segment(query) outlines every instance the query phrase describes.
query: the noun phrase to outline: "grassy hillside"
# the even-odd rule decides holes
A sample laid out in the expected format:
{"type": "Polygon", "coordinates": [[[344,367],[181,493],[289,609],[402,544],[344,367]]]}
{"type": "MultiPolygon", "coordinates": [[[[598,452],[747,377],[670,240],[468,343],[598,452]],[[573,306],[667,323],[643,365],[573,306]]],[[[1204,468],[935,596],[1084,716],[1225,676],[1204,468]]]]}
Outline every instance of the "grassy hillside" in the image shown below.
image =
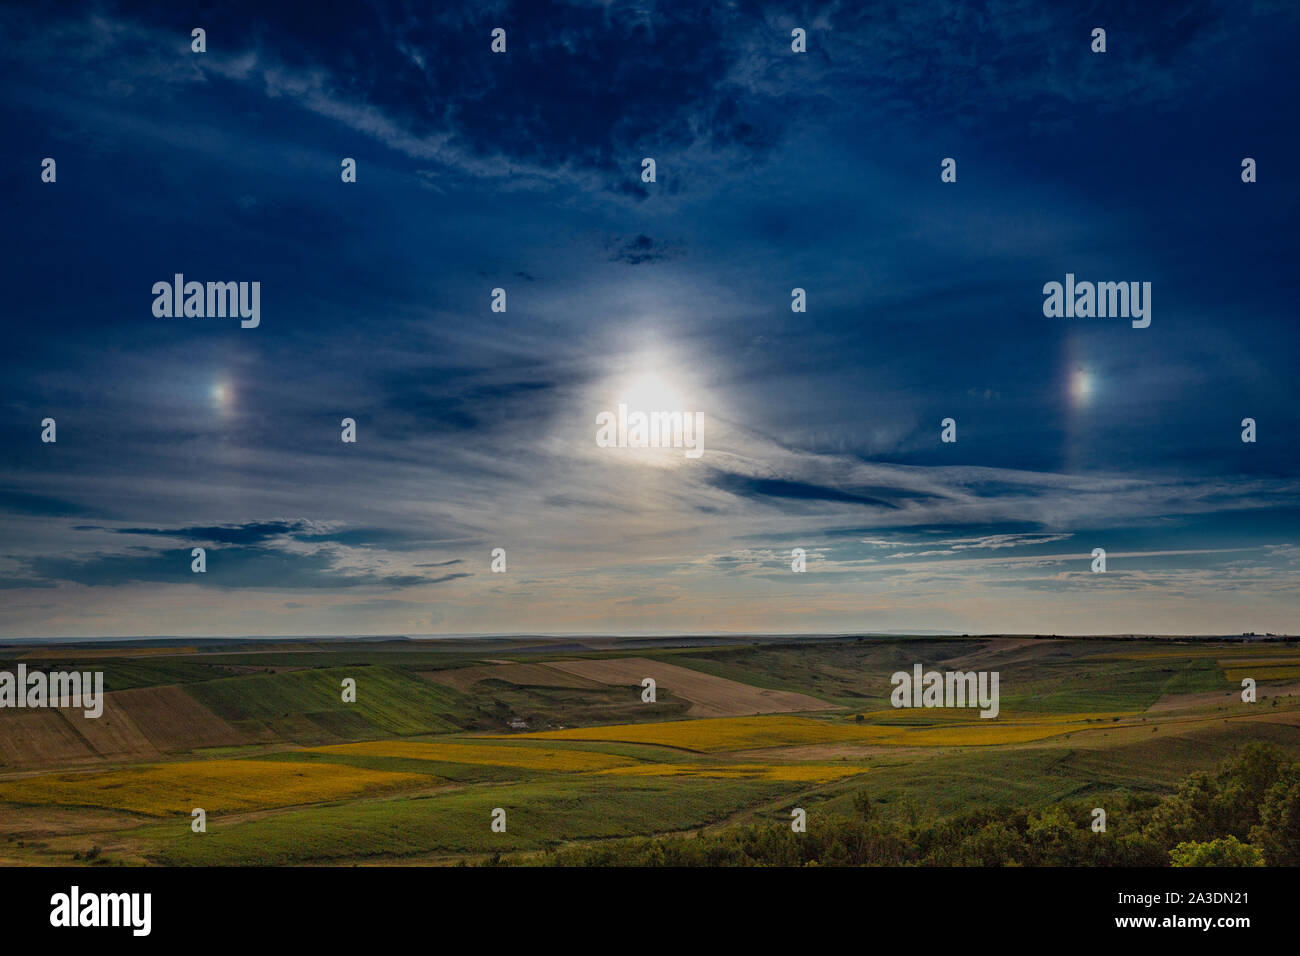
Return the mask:
{"type": "Polygon", "coordinates": [[[382,666],[348,666],[301,670],[270,674],[252,674],[189,685],[186,690],[232,725],[249,732],[268,731],[277,738],[296,742],[359,737],[368,734],[403,735],[452,731],[464,726],[467,717],[459,695],[409,674],[382,666]],[[357,691],[355,704],[342,702],[342,683],[345,678],[355,679],[357,691]]]}

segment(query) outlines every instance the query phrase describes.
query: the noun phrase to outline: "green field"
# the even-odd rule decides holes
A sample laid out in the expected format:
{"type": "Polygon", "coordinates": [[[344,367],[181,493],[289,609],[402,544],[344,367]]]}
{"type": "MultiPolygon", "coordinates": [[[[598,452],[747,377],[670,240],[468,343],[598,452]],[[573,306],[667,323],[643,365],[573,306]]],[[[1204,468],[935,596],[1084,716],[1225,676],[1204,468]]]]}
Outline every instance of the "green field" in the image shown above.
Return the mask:
{"type": "Polygon", "coordinates": [[[409,673],[388,666],[353,666],[312,668],[275,674],[254,674],[208,681],[187,686],[187,691],[233,725],[253,729],[268,728],[291,739],[305,727],[310,737],[316,726],[330,736],[357,739],[368,734],[403,735],[455,730],[460,728],[465,714],[454,694],[409,673]],[[357,681],[357,702],[343,703],[341,688],[345,677],[357,681]]]}

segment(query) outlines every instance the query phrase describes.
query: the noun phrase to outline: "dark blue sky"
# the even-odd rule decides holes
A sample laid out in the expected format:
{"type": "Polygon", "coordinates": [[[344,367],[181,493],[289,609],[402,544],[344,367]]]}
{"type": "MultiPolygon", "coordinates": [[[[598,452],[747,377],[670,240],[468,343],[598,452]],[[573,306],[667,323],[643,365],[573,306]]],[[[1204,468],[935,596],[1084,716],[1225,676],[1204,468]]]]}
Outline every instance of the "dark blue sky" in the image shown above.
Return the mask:
{"type": "Polygon", "coordinates": [[[6,301],[0,434],[0,635],[939,630],[1077,632],[1297,631],[1300,525],[1297,294],[1297,8],[1290,3],[1056,3],[832,5],[550,3],[431,5],[107,4],[0,8],[6,301]],[[597,447],[595,415],[634,400],[703,415],[705,454],[597,447]],[[178,273],[190,280],[261,282],[261,325],[243,330],[237,318],[155,318],[151,286],[178,273]],[[1082,280],[1151,282],[1151,322],[1043,316],[1043,286],[1070,273],[1082,280]],[[190,548],[208,548],[208,572],[190,573],[190,548]],[[341,418],[357,420],[358,442],[340,442],[341,418]],[[807,574],[790,572],[793,547],[808,551],[807,574]],[[1090,52],[1092,28],[1107,29],[1107,53],[1090,52]],[[357,159],[357,183],[340,182],[342,158],[357,159]],[[942,158],[957,159],[957,183],[940,182],[942,158]],[[492,28],[507,30],[507,53],[490,52],[492,28]],[[791,313],[792,288],[807,290],[808,312],[791,313]],[[1242,418],[1257,419],[1258,442],[1241,442],[1242,418]],[[1095,547],[1107,549],[1107,574],[1089,571],[1095,547]],[[56,418],[58,442],[40,442],[43,418],[56,418]],[[1258,182],[1241,182],[1242,158],[1257,160],[1258,182]],[[791,52],[792,28],[807,30],[807,53],[791,52]],[[508,552],[507,573],[490,572],[494,547],[508,552]],[[642,158],[656,159],[657,183],[641,182],[642,158]],[[945,417],[957,420],[957,443],[939,441],[945,417]],[[192,28],[206,29],[207,52],[191,52],[192,28]],[[492,289],[507,290],[508,311],[490,310],[492,289]],[[57,182],[41,182],[43,158],[57,160],[57,182]]]}

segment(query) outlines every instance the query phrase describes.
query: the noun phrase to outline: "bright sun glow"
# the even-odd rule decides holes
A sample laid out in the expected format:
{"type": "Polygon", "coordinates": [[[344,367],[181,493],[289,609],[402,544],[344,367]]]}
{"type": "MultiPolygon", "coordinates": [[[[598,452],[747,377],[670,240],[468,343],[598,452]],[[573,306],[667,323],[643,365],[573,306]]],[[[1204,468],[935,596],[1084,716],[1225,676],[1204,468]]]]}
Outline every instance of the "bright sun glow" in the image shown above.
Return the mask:
{"type": "Polygon", "coordinates": [[[652,352],[628,356],[596,390],[593,398],[596,403],[596,443],[599,448],[618,448],[617,454],[606,455],[606,460],[662,468],[677,468],[698,459],[704,452],[708,435],[703,412],[698,406],[699,397],[687,379],[675,374],[678,364],[665,358],[662,353],[652,352]]]}
{"type": "Polygon", "coordinates": [[[646,373],[637,376],[629,381],[619,390],[618,401],[626,404],[631,411],[686,411],[680,391],[672,382],[655,373],[646,373]]]}

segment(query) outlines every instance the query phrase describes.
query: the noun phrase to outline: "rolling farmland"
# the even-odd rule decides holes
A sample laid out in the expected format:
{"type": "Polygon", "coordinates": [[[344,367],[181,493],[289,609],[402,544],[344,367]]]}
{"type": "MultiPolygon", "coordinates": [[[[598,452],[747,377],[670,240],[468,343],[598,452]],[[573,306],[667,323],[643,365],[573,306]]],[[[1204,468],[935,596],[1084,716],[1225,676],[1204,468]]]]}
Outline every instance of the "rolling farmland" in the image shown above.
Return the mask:
{"type": "Polygon", "coordinates": [[[683,833],[722,834],[745,824],[788,831],[791,807],[804,808],[812,822],[846,818],[866,792],[884,814],[951,814],[1000,803],[1046,810],[1087,793],[1118,801],[1166,795],[1190,773],[1210,769],[1254,740],[1300,757],[1300,647],[1294,642],[991,638],[764,639],[685,646],[647,640],[632,656],[615,641],[592,640],[579,647],[546,640],[346,643],[149,647],[133,658],[129,648],[0,651],[0,670],[22,657],[30,667],[103,669],[108,690],[99,720],[68,709],[0,710],[0,859],[13,864],[442,863],[499,858],[529,863],[565,847],[683,833]],[[889,676],[915,662],[938,670],[976,667],[1001,673],[1001,710],[993,720],[961,707],[893,708],[889,676]],[[1255,703],[1240,700],[1243,676],[1259,685],[1255,703]],[[640,680],[654,677],[659,699],[642,701],[640,680]],[[195,807],[207,813],[206,833],[189,828],[195,807]],[[489,827],[497,809],[509,822],[501,833],[489,827]],[[356,700],[345,700],[340,688],[355,680],[356,700]]]}

